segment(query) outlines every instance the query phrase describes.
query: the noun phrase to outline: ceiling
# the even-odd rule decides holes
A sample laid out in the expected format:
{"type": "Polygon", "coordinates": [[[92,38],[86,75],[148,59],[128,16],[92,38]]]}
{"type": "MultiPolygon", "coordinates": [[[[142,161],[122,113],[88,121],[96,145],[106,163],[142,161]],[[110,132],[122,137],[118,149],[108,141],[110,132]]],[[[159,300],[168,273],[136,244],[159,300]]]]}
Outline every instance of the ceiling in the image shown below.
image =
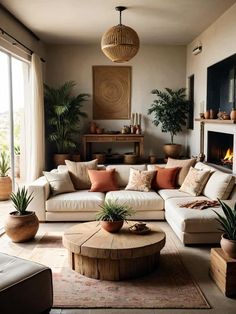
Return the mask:
{"type": "Polygon", "coordinates": [[[22,22],[36,34],[43,42],[54,44],[82,44],[99,43],[103,33],[112,26],[118,24],[118,13],[114,8],[119,5],[127,6],[127,10],[123,12],[122,23],[135,29],[139,35],[141,43],[146,44],[173,44],[184,45],[190,42],[211,24],[231,6],[236,0],[128,0],[31,0],[0,0],[3,5],[22,22]]]}

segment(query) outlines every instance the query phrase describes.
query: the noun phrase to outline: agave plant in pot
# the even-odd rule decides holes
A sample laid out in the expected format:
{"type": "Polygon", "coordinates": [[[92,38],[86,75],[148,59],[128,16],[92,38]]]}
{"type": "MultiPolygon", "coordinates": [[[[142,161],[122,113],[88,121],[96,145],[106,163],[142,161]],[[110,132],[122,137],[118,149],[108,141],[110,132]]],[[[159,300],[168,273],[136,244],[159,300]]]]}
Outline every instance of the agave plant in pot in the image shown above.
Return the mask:
{"type": "Polygon", "coordinates": [[[221,227],[219,230],[223,231],[223,232],[220,243],[223,250],[229,257],[236,259],[236,202],[233,209],[224,202],[219,200],[218,200],[221,206],[224,213],[224,216],[220,214],[214,210],[214,211],[218,217],[217,216],[217,221],[220,223],[221,227]]]}
{"type": "Polygon", "coordinates": [[[182,131],[182,127],[186,125],[187,115],[189,108],[189,102],[186,98],[185,92],[185,88],[181,88],[177,90],[173,90],[169,88],[165,88],[165,91],[161,91],[156,89],[150,92],[158,97],[155,99],[148,110],[148,115],[154,114],[153,125],[157,126],[161,123],[161,131],[165,133],[170,133],[170,143],[164,145],[163,149],[166,157],[178,158],[182,150],[182,145],[174,143],[174,138],[178,133],[182,131]]]}
{"type": "Polygon", "coordinates": [[[3,151],[0,156],[0,201],[4,200],[8,200],[12,191],[12,182],[11,178],[7,174],[10,169],[10,161],[9,157],[5,151],[3,151]]]}
{"type": "Polygon", "coordinates": [[[33,199],[32,192],[30,195],[25,187],[24,187],[18,189],[16,193],[11,193],[10,197],[16,210],[10,213],[5,223],[5,228],[6,234],[10,237],[13,242],[24,242],[33,239],[37,232],[38,231],[39,223],[38,219],[34,212],[30,211],[26,211],[28,206],[33,199]]]}
{"type": "Polygon", "coordinates": [[[117,200],[107,200],[109,201],[105,201],[103,205],[100,205],[100,210],[96,216],[96,219],[99,220],[102,228],[109,232],[114,233],[118,232],[122,227],[125,220],[129,217],[134,213],[134,210],[130,207],[124,204],[119,204],[117,200]]]}

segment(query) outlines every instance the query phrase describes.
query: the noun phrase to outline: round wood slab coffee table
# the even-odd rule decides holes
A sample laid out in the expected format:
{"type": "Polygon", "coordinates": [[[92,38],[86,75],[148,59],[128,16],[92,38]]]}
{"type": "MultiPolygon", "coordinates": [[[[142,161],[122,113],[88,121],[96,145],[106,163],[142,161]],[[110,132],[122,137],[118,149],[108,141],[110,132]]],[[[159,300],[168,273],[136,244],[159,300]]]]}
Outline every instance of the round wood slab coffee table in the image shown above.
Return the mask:
{"type": "Polygon", "coordinates": [[[148,234],[142,235],[132,234],[128,228],[137,222],[132,221],[125,223],[119,233],[110,233],[102,229],[98,221],[91,222],[78,224],[66,230],[63,236],[63,245],[69,250],[69,258],[72,269],[88,277],[105,280],[121,280],[131,278],[135,278],[151,272],[157,267],[161,250],[165,244],[165,233],[158,227],[157,223],[148,223],[147,226],[152,229],[148,234]]]}

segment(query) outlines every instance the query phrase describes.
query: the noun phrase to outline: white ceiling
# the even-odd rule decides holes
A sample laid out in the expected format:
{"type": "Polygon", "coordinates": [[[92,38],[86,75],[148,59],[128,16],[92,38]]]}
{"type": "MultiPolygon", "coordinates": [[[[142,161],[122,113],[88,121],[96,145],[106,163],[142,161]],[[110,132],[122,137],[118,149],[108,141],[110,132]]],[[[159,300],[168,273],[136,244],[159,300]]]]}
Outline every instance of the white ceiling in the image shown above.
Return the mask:
{"type": "Polygon", "coordinates": [[[122,23],[135,29],[139,35],[141,43],[148,44],[186,44],[190,42],[211,24],[231,6],[236,0],[128,0],[24,0],[0,0],[3,5],[22,22],[44,41],[47,43],[66,44],[78,44],[99,43],[102,35],[107,29],[114,25],[118,24],[118,13],[114,8],[120,4],[129,7],[123,14],[122,23]]]}

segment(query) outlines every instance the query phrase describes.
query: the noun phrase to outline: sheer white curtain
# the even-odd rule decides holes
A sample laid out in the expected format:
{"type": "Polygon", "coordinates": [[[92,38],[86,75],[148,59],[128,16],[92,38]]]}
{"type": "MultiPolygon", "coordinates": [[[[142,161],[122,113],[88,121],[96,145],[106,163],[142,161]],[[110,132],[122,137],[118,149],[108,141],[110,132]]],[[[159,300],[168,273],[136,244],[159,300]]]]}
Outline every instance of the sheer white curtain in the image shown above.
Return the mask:
{"type": "Polygon", "coordinates": [[[42,170],[44,170],[45,164],[45,152],[44,119],[44,105],[43,88],[43,84],[42,63],[39,57],[33,52],[30,72],[31,82],[31,98],[27,106],[25,111],[25,115],[26,121],[25,120],[26,132],[25,131],[26,139],[26,178],[27,182],[30,182],[42,175],[42,170]]]}

